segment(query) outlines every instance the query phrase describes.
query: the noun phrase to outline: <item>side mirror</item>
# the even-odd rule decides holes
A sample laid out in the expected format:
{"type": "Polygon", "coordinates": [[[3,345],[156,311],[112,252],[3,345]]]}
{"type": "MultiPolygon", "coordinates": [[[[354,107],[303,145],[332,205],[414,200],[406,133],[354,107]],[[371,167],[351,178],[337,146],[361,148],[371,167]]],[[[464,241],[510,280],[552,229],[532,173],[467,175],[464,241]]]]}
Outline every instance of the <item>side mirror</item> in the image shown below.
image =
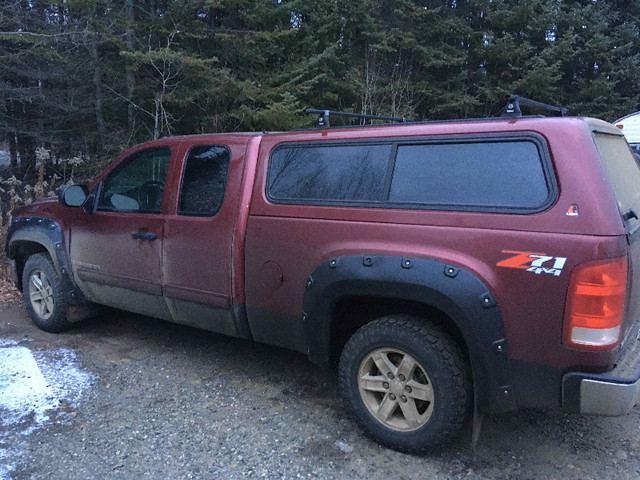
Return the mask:
{"type": "Polygon", "coordinates": [[[78,207],[83,206],[87,198],[88,192],[88,188],[83,185],[70,185],[63,188],[59,193],[59,203],[65,206],[70,207],[78,207]]]}

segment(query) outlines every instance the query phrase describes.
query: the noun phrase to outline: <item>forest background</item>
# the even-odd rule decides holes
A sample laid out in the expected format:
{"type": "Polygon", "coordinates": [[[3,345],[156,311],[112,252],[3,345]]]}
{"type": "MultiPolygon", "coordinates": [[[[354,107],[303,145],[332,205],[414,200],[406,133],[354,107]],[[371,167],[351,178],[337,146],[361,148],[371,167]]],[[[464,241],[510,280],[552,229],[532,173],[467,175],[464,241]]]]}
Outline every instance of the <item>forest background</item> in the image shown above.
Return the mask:
{"type": "Polygon", "coordinates": [[[3,213],[18,204],[52,194],[63,184],[93,176],[128,147],[141,141],[170,135],[213,132],[279,130],[314,126],[315,117],[301,113],[307,107],[431,120],[499,115],[507,92],[570,108],[571,114],[593,116],[610,121],[637,110],[640,99],[640,1],[616,0],[115,0],[1,0],[0,5],[0,197],[3,213]]]}

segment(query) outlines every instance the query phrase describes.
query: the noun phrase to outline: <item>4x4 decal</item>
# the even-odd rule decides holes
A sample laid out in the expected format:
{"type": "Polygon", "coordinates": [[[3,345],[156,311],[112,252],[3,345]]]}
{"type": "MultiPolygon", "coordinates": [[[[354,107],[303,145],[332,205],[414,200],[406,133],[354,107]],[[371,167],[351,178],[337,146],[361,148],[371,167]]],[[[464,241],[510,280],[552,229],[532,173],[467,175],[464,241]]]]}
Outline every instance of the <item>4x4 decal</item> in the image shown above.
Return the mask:
{"type": "Polygon", "coordinates": [[[518,251],[502,250],[501,253],[512,254],[516,254],[506,259],[499,262],[495,265],[502,267],[524,269],[529,272],[537,274],[546,273],[556,276],[560,276],[567,259],[566,257],[560,257],[550,256],[544,253],[526,252],[518,251]]]}

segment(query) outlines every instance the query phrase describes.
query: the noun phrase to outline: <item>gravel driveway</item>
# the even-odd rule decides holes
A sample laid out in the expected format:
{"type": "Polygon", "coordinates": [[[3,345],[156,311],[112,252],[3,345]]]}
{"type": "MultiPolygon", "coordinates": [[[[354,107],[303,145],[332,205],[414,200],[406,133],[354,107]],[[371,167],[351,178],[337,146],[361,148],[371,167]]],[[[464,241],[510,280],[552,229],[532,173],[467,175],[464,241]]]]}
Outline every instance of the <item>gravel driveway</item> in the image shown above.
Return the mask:
{"type": "Polygon", "coordinates": [[[44,333],[33,326],[19,302],[0,307],[0,362],[5,359],[0,375],[0,479],[210,479],[263,478],[380,479],[595,478],[637,479],[640,475],[640,406],[623,418],[588,418],[530,411],[485,418],[481,440],[474,452],[470,447],[470,423],[451,446],[430,456],[416,457],[391,451],[366,438],[347,414],[338,396],[336,373],[314,367],[300,354],[113,310],[60,336],[44,333]],[[27,366],[24,372],[12,371],[16,359],[15,365],[27,366]],[[27,400],[16,398],[24,390],[27,400]]]}

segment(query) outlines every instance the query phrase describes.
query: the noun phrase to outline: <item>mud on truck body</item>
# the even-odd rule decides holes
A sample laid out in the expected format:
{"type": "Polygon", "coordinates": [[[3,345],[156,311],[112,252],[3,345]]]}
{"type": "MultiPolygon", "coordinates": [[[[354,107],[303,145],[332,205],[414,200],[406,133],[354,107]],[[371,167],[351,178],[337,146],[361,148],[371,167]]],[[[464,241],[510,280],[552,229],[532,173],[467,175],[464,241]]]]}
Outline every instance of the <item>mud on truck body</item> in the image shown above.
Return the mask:
{"type": "Polygon", "coordinates": [[[420,453],[441,445],[457,433],[472,405],[476,415],[532,407],[587,414],[622,415],[638,402],[640,363],[637,320],[640,313],[640,170],[619,129],[593,118],[507,118],[318,129],[279,133],[213,134],[167,138],[136,146],[114,162],[91,185],[65,187],[59,199],[39,201],[14,210],[6,250],[33,322],[44,330],[59,333],[90,314],[100,304],[303,352],[316,364],[338,366],[342,395],[360,425],[380,442],[400,450],[420,453]]]}

